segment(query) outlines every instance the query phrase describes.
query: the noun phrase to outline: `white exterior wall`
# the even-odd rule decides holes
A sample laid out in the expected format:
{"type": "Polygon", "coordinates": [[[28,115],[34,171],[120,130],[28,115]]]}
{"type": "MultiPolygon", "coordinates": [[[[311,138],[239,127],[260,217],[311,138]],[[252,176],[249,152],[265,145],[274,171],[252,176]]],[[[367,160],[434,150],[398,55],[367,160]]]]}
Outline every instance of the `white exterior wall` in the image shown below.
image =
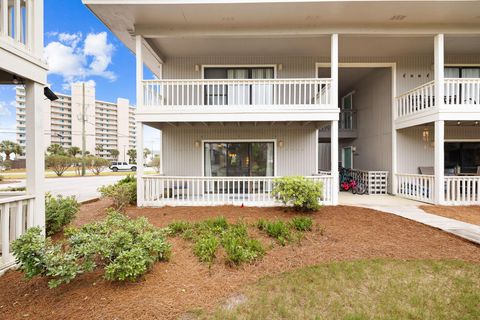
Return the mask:
{"type": "Polygon", "coordinates": [[[195,147],[195,141],[210,140],[226,141],[239,140],[276,140],[276,176],[293,175],[311,175],[315,173],[316,165],[316,130],[312,127],[296,127],[281,125],[276,126],[240,127],[235,126],[223,127],[219,126],[205,127],[166,127],[162,129],[163,143],[163,170],[165,175],[172,176],[202,176],[202,167],[203,147],[195,147]],[[279,147],[278,141],[283,141],[283,147],[279,147]]]}

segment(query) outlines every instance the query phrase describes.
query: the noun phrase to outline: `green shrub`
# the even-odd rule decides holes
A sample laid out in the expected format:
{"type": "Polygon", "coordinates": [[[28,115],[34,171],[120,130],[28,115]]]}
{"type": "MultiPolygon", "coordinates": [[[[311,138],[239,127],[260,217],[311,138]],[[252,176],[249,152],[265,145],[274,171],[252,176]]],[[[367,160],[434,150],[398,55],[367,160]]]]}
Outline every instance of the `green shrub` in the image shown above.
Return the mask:
{"type": "Polygon", "coordinates": [[[45,209],[46,229],[47,235],[51,235],[58,232],[62,230],[63,227],[73,221],[76,215],[80,208],[80,205],[73,196],[67,197],[57,196],[56,198],[49,193],[47,193],[45,197],[45,209]]]}
{"type": "Polygon", "coordinates": [[[145,274],[156,261],[165,261],[169,259],[171,251],[171,245],[166,241],[164,231],[156,228],[144,218],[132,220],[118,212],[111,210],[105,220],[85,225],[80,228],[69,228],[65,230],[65,241],[53,244],[49,238],[43,239],[39,228],[32,228],[12,243],[12,250],[16,258],[27,278],[39,275],[49,277],[49,287],[55,287],[63,283],[67,283],[73,279],[79,274],[92,270],[98,266],[104,267],[106,280],[133,281],[145,274]]]}
{"type": "Polygon", "coordinates": [[[106,169],[110,165],[110,161],[107,159],[99,157],[91,156],[90,156],[85,159],[86,166],[87,165],[89,170],[95,175],[100,175],[100,173],[106,169]]]}
{"type": "Polygon", "coordinates": [[[228,230],[223,233],[221,243],[225,250],[227,261],[231,264],[238,265],[245,262],[251,262],[261,257],[266,253],[261,242],[255,239],[251,239],[248,235],[246,224],[239,223],[241,224],[232,225],[228,230]]]}
{"type": "Polygon", "coordinates": [[[311,218],[307,217],[295,217],[291,219],[291,224],[296,230],[304,232],[305,231],[312,231],[313,221],[311,218]]]}
{"type": "Polygon", "coordinates": [[[286,205],[291,205],[296,211],[314,211],[320,208],[319,198],[322,196],[322,184],[319,182],[315,182],[300,176],[295,176],[291,177],[286,177],[275,179],[274,187],[271,194],[286,205]]]}
{"type": "Polygon", "coordinates": [[[46,167],[50,169],[58,176],[62,176],[65,171],[74,164],[74,160],[72,157],[64,155],[57,154],[53,154],[46,157],[45,162],[46,167]]]}
{"type": "Polygon", "coordinates": [[[214,218],[208,219],[197,223],[194,225],[194,229],[195,229],[197,234],[200,235],[207,233],[212,233],[218,235],[219,235],[225,230],[229,227],[229,225],[225,218],[226,217],[216,217],[214,218]]]}
{"type": "Polygon", "coordinates": [[[279,243],[283,246],[292,240],[292,235],[289,228],[288,224],[280,220],[274,221],[259,220],[257,224],[258,229],[264,231],[269,236],[276,239],[279,243]]]}
{"type": "Polygon", "coordinates": [[[168,232],[171,235],[177,235],[182,234],[187,230],[192,228],[192,226],[189,222],[185,221],[174,221],[167,226],[168,232]]]}
{"type": "Polygon", "coordinates": [[[124,178],[118,181],[116,184],[105,186],[100,187],[99,190],[103,198],[110,198],[113,202],[113,207],[117,210],[122,210],[129,205],[136,205],[137,201],[137,186],[136,179],[133,175],[129,175],[124,178]]]}
{"type": "Polygon", "coordinates": [[[198,257],[201,262],[205,262],[211,265],[216,255],[216,252],[219,245],[219,241],[217,237],[213,234],[205,234],[198,239],[195,244],[194,249],[194,254],[198,257]]]}

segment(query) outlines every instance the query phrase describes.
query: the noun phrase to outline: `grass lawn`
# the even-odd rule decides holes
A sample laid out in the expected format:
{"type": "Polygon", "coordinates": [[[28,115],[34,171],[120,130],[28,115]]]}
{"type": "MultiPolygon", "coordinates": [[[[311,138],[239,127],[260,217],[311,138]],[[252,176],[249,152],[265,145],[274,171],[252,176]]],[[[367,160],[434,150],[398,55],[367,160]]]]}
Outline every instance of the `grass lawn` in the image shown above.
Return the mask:
{"type": "Polygon", "coordinates": [[[238,301],[245,301],[235,306],[231,303],[220,306],[211,314],[199,312],[199,317],[206,319],[363,319],[480,319],[480,265],[457,261],[434,261],[422,260],[416,261],[362,260],[358,261],[328,263],[301,269],[276,276],[264,278],[254,285],[247,287],[238,301]]]}

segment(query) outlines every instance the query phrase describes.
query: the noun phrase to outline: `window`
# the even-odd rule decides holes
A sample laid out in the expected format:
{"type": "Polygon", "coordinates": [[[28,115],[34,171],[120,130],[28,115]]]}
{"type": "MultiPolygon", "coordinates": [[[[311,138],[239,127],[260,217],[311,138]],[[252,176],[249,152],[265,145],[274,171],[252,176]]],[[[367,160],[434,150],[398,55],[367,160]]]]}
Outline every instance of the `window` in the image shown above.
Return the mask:
{"type": "MultiPolygon", "coordinates": [[[[205,104],[210,105],[217,105],[262,104],[269,104],[270,101],[273,101],[273,89],[271,85],[260,84],[256,85],[248,84],[236,84],[220,86],[218,85],[205,85],[205,104]]],[[[212,67],[204,69],[204,79],[274,79],[274,67],[230,67],[226,68],[216,67],[212,67]]]]}
{"type": "Polygon", "coordinates": [[[205,176],[274,176],[274,142],[209,142],[204,144],[205,176]]]}
{"type": "Polygon", "coordinates": [[[480,67],[471,67],[467,66],[465,67],[461,66],[463,67],[445,67],[445,72],[444,76],[447,78],[480,78],[480,67]]]}
{"type": "Polygon", "coordinates": [[[477,169],[480,165],[480,142],[445,142],[444,161],[445,169],[454,169],[459,168],[461,173],[476,173],[477,169]]]}

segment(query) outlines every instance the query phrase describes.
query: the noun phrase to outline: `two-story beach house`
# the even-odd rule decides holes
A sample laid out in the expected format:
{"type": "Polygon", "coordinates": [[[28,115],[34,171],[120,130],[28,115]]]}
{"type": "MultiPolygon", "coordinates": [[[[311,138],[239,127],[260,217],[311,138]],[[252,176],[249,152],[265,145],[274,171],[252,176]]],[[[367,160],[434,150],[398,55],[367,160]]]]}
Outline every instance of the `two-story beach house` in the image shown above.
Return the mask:
{"type": "Polygon", "coordinates": [[[11,88],[14,93],[17,85],[25,86],[25,97],[23,102],[26,111],[16,116],[25,118],[26,126],[25,134],[27,143],[25,147],[27,176],[25,192],[16,192],[0,193],[0,274],[16,262],[10,251],[10,242],[19,237],[28,227],[39,226],[43,228],[45,223],[43,183],[44,179],[44,149],[43,144],[44,130],[43,123],[44,87],[46,83],[47,67],[42,59],[43,53],[43,0],[0,0],[0,85],[11,88]]]}
{"type": "Polygon", "coordinates": [[[314,1],[256,0],[83,0],[86,6],[136,55],[137,117],[138,156],[142,154],[143,128],[147,125],[161,130],[161,175],[144,175],[141,164],[138,171],[138,201],[141,206],[240,204],[251,205],[274,205],[270,190],[274,177],[300,175],[324,183],[323,204],[338,204],[339,166],[347,168],[367,185],[370,193],[388,193],[431,203],[464,204],[480,203],[480,1],[396,1],[378,0],[348,1],[320,0],[314,1]],[[151,79],[144,79],[144,65],[155,75],[151,79]]]}

